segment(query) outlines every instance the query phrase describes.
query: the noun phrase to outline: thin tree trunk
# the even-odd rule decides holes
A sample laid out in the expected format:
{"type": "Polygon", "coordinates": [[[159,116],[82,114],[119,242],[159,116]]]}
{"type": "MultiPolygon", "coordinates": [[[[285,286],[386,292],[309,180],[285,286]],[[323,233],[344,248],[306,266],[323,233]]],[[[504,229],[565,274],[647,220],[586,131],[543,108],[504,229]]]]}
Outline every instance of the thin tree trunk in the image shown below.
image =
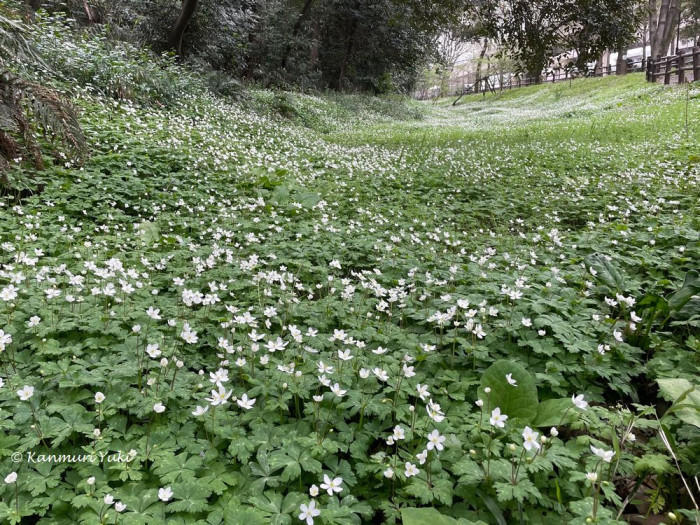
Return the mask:
{"type": "Polygon", "coordinates": [[[87,17],[90,24],[99,23],[100,19],[99,14],[88,4],[87,0],[83,0],[83,6],[87,17]]]}
{"type": "Polygon", "coordinates": [[[182,10],[170,35],[168,41],[168,46],[176,51],[178,55],[182,55],[182,40],[185,32],[194,14],[198,4],[198,0],[184,0],[182,6],[182,10]]]}
{"type": "Polygon", "coordinates": [[[299,15],[293,28],[292,34],[286,46],[283,56],[281,64],[282,69],[286,69],[289,57],[295,40],[302,26],[308,15],[313,4],[314,0],[306,0],[305,4],[300,15],[299,15]]]}
{"type": "Polygon", "coordinates": [[[481,79],[481,75],[482,63],[486,52],[488,47],[488,39],[484,39],[484,43],[478,59],[476,73],[476,77],[475,81],[476,85],[476,91],[480,90],[479,89],[481,79]]]}
{"type": "Polygon", "coordinates": [[[354,42],[358,25],[358,21],[356,17],[353,17],[350,31],[347,42],[346,48],[343,59],[342,58],[340,69],[337,88],[342,90],[342,85],[345,77],[347,66],[354,48],[354,42]]]}
{"type": "Polygon", "coordinates": [[[657,55],[655,53],[658,47],[656,34],[658,26],[658,21],[657,0],[649,0],[649,4],[648,8],[649,12],[649,26],[650,54],[650,58],[655,59],[657,55]]]}

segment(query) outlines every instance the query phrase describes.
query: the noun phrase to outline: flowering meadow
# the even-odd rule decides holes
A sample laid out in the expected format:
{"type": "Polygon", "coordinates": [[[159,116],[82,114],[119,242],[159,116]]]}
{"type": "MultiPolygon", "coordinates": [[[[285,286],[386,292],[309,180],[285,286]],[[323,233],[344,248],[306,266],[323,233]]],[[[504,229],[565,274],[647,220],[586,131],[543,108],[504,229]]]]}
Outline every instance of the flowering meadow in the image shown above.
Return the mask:
{"type": "MultiPolygon", "coordinates": [[[[44,191],[5,195],[0,202],[0,478],[0,517],[2,523],[103,524],[495,524],[628,523],[651,515],[670,523],[696,523],[700,492],[699,327],[700,88],[648,86],[641,76],[581,80],[468,99],[460,106],[257,91],[238,102],[196,89],[165,103],[157,93],[115,98],[95,74],[71,85],[91,154],[81,166],[65,158],[38,175],[44,191]]],[[[87,42],[64,54],[62,61],[87,62],[101,56],[99,44],[87,42]]],[[[27,180],[18,162],[11,180],[27,180]]]]}

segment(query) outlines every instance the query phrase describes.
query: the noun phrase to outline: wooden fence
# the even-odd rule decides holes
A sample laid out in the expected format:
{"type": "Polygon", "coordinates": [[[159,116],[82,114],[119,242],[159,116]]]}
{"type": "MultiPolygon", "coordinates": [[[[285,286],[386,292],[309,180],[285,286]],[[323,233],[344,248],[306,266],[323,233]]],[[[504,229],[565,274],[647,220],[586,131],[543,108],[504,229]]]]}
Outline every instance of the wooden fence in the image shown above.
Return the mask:
{"type": "MultiPolygon", "coordinates": [[[[495,75],[488,77],[478,78],[469,83],[464,83],[456,89],[454,85],[450,85],[449,95],[459,95],[452,105],[456,105],[463,96],[474,94],[509,90],[537,84],[564,82],[583,77],[599,77],[617,74],[615,63],[582,73],[575,71],[567,71],[551,72],[541,75],[538,79],[526,78],[519,75],[506,75],[502,79],[495,75]]],[[[631,59],[625,62],[625,73],[632,72],[643,72],[646,68],[646,61],[640,58],[636,60],[631,59]]],[[[434,98],[437,94],[430,96],[416,96],[420,99],[434,98]]]]}
{"type": "Polygon", "coordinates": [[[680,84],[688,82],[700,81],[700,47],[696,47],[688,48],[679,50],[677,55],[649,59],[647,66],[646,77],[649,82],[669,84],[680,84]]]}
{"type": "MultiPolygon", "coordinates": [[[[528,78],[516,74],[494,75],[487,77],[477,78],[472,74],[466,74],[451,81],[447,93],[448,97],[458,95],[460,99],[464,96],[474,94],[501,91],[530,86],[535,84],[564,82],[583,77],[597,77],[613,75],[617,75],[616,64],[610,64],[587,72],[569,71],[552,71],[543,74],[537,79],[528,78]]],[[[647,61],[641,58],[631,59],[625,62],[625,73],[632,72],[641,72],[647,70],[647,61]]],[[[438,97],[442,92],[427,90],[414,94],[418,100],[425,100],[438,97]]]]}

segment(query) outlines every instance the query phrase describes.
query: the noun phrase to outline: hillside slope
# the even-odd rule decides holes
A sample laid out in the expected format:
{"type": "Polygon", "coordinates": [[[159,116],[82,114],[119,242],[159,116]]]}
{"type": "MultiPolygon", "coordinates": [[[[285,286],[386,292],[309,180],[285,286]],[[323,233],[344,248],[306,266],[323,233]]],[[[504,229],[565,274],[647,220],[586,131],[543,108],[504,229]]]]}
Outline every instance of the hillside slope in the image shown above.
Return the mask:
{"type": "MultiPolygon", "coordinates": [[[[698,378],[697,300],[699,170],[699,88],[662,89],[631,75],[622,79],[582,80],[566,86],[535,87],[452,106],[258,92],[243,104],[195,91],[167,104],[115,100],[84,84],[72,87],[92,156],[82,167],[67,161],[40,174],[46,190],[19,202],[8,196],[0,202],[0,333],[3,385],[0,389],[0,473],[18,472],[17,483],[0,486],[0,517],[14,524],[27,515],[45,524],[116,522],[114,501],[124,502],[118,523],[256,524],[297,522],[309,516],[325,524],[407,523],[414,506],[434,507],[463,523],[586,523],[587,517],[611,524],[648,510],[642,503],[621,504],[645,478],[663,498],[650,512],[674,511],[691,518],[691,503],[657,430],[656,418],[677,398],[687,398],[698,378]],[[129,462],[80,461],[38,465],[26,454],[131,452],[129,462]]],[[[686,474],[698,471],[697,415],[686,406],[662,419],[686,474]]]]}

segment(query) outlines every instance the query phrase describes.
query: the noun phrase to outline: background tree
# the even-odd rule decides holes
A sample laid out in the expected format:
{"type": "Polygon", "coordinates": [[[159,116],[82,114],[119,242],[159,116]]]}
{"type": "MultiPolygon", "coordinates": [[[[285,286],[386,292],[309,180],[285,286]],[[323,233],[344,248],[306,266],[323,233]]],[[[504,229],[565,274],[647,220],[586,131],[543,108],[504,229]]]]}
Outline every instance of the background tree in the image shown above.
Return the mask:
{"type": "Polygon", "coordinates": [[[665,56],[668,52],[671,43],[675,35],[680,13],[680,0],[649,0],[648,4],[651,51],[651,57],[665,56]]]}

